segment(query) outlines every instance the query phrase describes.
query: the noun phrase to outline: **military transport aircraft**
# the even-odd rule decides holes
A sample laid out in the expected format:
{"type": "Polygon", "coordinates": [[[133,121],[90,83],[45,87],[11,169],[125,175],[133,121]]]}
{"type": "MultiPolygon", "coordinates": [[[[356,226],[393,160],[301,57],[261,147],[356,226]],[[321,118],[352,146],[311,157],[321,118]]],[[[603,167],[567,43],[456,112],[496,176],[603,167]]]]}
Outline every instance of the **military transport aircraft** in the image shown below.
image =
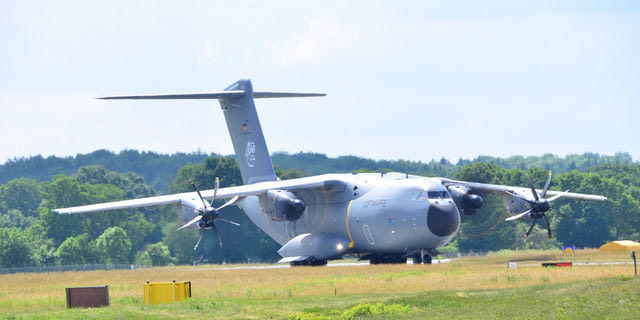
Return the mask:
{"type": "Polygon", "coordinates": [[[549,202],[561,197],[576,199],[604,201],[602,196],[548,190],[551,176],[542,190],[536,190],[531,182],[528,188],[459,181],[443,178],[431,178],[399,173],[328,174],[283,181],[276,176],[259,121],[253,98],[313,97],[325,94],[254,92],[250,79],[241,79],[221,92],[107,97],[100,99],[218,99],[225,117],[244,185],[235,187],[218,188],[218,180],[214,189],[200,192],[194,184],[195,192],[168,195],[67,208],[55,209],[60,215],[141,207],[152,209],[162,205],[174,204],[184,228],[199,230],[201,240],[205,229],[212,229],[222,245],[215,221],[234,223],[219,216],[225,206],[238,205],[257,226],[282,246],[277,252],[283,257],[279,262],[295,265],[324,265],[328,260],[339,259],[346,254],[359,254],[362,259],[375,263],[401,263],[412,257],[416,263],[430,263],[438,248],[450,242],[458,232],[461,216],[474,214],[483,205],[483,195],[494,192],[502,194],[504,204],[512,216],[507,219],[532,220],[532,229],[537,219],[545,218],[550,237],[551,233],[545,213],[551,210],[549,202]],[[227,199],[222,206],[215,208],[212,202],[217,199],[227,199]]]}

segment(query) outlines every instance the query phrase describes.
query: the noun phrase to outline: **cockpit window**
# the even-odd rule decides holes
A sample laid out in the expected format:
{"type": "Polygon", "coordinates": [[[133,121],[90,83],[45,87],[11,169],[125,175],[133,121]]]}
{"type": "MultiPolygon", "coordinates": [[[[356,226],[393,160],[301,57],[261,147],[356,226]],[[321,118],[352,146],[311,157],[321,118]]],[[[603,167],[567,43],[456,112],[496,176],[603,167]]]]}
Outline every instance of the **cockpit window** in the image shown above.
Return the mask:
{"type": "Polygon", "coordinates": [[[435,200],[440,199],[450,198],[450,195],[445,191],[414,191],[410,199],[412,201],[423,201],[429,199],[435,200]]]}
{"type": "Polygon", "coordinates": [[[448,198],[448,193],[445,191],[428,191],[428,198],[431,199],[441,199],[448,198]]]}

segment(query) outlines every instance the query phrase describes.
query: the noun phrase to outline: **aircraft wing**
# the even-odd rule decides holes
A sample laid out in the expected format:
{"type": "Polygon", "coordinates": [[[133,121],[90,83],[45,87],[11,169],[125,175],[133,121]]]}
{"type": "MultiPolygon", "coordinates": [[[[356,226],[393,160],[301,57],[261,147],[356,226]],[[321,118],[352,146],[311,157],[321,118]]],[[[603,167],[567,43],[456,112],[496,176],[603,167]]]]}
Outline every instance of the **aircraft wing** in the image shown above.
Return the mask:
{"type": "MultiPolygon", "coordinates": [[[[223,188],[219,188],[217,194],[217,199],[226,199],[236,196],[243,198],[262,194],[269,190],[284,190],[293,191],[303,189],[319,187],[330,188],[337,185],[342,185],[341,181],[334,179],[333,175],[324,175],[312,177],[280,181],[271,181],[233,187],[223,188]]],[[[114,210],[143,207],[150,208],[155,208],[161,205],[172,204],[178,204],[184,199],[199,199],[196,192],[183,193],[152,197],[127,200],[73,207],[54,209],[53,211],[60,214],[66,214],[85,213],[114,210]]],[[[203,198],[209,200],[213,199],[214,189],[201,191],[203,198]]]]}
{"type": "MultiPolygon", "coordinates": [[[[467,187],[476,192],[496,192],[500,193],[511,192],[522,189],[527,187],[519,187],[499,185],[491,184],[470,182],[446,179],[443,177],[442,181],[445,186],[455,186],[455,185],[467,187]]],[[[605,196],[577,193],[556,191],[548,190],[547,192],[547,196],[553,196],[561,194],[565,198],[584,200],[606,201],[608,200],[605,196]]],[[[536,189],[539,194],[542,193],[542,190],[536,189]]]]}

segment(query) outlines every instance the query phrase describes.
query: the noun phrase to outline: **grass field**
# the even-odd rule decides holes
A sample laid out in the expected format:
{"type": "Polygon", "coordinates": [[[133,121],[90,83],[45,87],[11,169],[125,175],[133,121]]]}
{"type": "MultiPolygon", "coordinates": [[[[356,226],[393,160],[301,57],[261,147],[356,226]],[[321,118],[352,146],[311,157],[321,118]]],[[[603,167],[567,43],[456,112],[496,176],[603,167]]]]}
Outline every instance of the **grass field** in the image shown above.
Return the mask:
{"type": "Polygon", "coordinates": [[[389,319],[422,318],[449,319],[454,318],[573,319],[638,319],[640,315],[640,278],[636,278],[628,253],[602,254],[596,251],[579,250],[574,256],[565,256],[563,260],[587,264],[561,268],[541,268],[541,261],[559,261],[562,257],[558,252],[501,252],[481,257],[467,257],[441,264],[425,265],[391,265],[281,268],[277,269],[225,269],[233,266],[208,265],[195,267],[169,267],[123,271],[101,271],[0,275],[0,319],[139,319],[210,318],[233,319],[389,319]],[[192,281],[192,298],[179,302],[157,305],[144,305],[142,285],[147,281],[173,281],[192,281]],[[66,309],[65,287],[108,285],[111,305],[105,308],[87,309],[66,309]],[[507,269],[507,261],[517,261],[518,269],[507,269]]]}

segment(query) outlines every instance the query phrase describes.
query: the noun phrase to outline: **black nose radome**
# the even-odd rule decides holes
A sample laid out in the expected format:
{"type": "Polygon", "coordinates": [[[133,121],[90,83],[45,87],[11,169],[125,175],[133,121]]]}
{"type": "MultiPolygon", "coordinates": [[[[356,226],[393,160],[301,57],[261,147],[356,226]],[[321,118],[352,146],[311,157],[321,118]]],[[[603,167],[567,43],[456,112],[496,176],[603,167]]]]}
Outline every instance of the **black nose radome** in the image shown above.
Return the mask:
{"type": "Polygon", "coordinates": [[[427,217],[427,225],[430,231],[434,234],[441,237],[451,236],[457,229],[460,222],[459,214],[456,207],[452,204],[431,203],[427,217]]]}

